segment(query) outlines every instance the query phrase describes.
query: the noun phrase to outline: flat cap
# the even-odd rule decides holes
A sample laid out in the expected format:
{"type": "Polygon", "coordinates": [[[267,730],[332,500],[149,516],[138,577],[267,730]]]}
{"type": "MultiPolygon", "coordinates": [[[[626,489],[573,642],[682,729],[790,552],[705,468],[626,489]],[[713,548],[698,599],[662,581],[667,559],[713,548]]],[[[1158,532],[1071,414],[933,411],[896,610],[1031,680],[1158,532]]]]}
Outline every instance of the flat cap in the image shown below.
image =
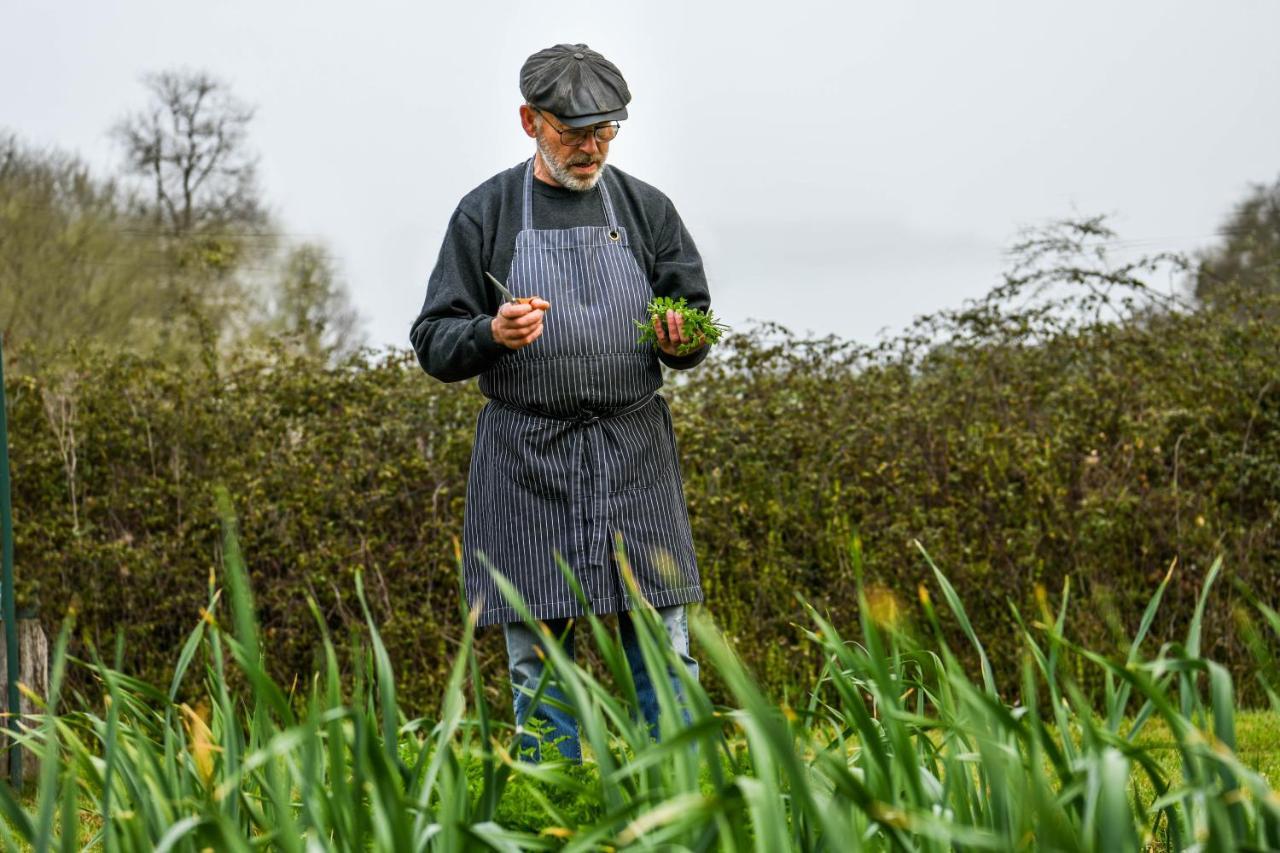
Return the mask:
{"type": "Polygon", "coordinates": [[[619,69],[601,54],[588,48],[587,44],[559,44],[539,51],[528,57],[520,71],[520,91],[526,102],[554,115],[569,127],[583,127],[601,122],[627,119],[626,105],[632,97],[619,69]]]}

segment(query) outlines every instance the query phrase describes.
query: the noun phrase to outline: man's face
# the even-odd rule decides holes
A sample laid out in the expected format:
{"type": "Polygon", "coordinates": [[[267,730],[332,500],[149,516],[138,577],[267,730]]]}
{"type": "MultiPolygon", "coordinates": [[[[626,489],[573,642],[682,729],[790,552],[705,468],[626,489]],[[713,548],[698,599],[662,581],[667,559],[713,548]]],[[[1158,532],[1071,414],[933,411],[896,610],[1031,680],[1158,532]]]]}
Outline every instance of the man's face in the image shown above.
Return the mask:
{"type": "Polygon", "coordinates": [[[561,185],[572,190],[585,191],[593,188],[599,178],[608,153],[609,143],[596,140],[591,128],[587,128],[586,138],[577,146],[567,146],[562,143],[559,129],[569,129],[553,115],[540,113],[535,113],[536,142],[543,161],[551,175],[561,185]]]}

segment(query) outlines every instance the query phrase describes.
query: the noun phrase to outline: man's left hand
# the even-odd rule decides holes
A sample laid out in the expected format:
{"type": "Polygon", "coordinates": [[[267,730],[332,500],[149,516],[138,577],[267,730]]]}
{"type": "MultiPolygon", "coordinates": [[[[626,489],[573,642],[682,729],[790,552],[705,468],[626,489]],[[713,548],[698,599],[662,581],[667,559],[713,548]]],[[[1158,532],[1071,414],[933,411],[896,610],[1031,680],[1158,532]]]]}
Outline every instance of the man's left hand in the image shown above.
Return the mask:
{"type": "Polygon", "coordinates": [[[705,338],[700,334],[696,337],[697,344],[683,353],[677,352],[681,345],[695,340],[692,336],[686,337],[684,331],[684,317],[673,310],[667,310],[665,319],[659,315],[653,316],[653,324],[659,347],[664,353],[674,356],[681,355],[688,355],[705,345],[705,338]]]}

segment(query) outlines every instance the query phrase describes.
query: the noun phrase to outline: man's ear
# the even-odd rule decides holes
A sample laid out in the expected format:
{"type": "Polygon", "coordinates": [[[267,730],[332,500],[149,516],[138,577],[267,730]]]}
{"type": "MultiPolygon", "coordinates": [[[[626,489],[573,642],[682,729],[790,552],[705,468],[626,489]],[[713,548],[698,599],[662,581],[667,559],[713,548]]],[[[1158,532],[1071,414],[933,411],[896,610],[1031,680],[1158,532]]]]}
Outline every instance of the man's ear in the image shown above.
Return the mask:
{"type": "Polygon", "coordinates": [[[535,138],[537,135],[537,116],[534,110],[527,104],[523,104],[519,107],[522,128],[528,137],[535,138]]]}

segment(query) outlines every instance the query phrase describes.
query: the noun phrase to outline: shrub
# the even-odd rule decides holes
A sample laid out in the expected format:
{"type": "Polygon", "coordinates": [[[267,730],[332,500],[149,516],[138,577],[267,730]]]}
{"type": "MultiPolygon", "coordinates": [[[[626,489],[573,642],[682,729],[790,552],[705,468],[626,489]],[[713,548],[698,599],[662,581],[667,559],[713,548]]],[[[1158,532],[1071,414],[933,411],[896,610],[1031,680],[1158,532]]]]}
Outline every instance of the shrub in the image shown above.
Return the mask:
{"type": "MultiPolygon", "coordinates": [[[[791,593],[800,593],[837,624],[857,618],[850,543],[865,543],[869,579],[908,596],[927,571],[912,542],[916,540],[949,566],[1005,684],[1017,666],[1017,633],[1008,606],[1029,607],[1038,584],[1057,590],[1068,577],[1087,605],[1071,611],[1069,629],[1092,649],[1118,648],[1171,563],[1179,563],[1152,637],[1162,642],[1183,632],[1208,563],[1221,552],[1228,574],[1253,586],[1263,603],[1280,604],[1280,329],[1257,313],[1189,309],[1153,299],[1134,266],[1097,269],[1064,258],[1109,233],[1085,223],[1023,247],[1024,262],[985,301],[925,318],[900,336],[869,347],[835,339],[803,340],[770,325],[732,334],[701,366],[669,383],[689,510],[709,607],[767,688],[782,691],[808,682],[822,662],[795,625],[802,615],[791,593]],[[1062,274],[1077,279],[1066,297],[1028,302],[1034,288],[1063,286],[1062,274]]],[[[220,557],[212,489],[219,482],[243,500],[242,528],[274,675],[285,684],[315,672],[319,637],[303,602],[311,594],[341,647],[360,624],[351,579],[361,569],[408,708],[421,712],[433,699],[462,632],[453,605],[468,458],[480,397],[473,383],[441,384],[423,376],[410,353],[361,354],[331,367],[278,349],[214,362],[173,363],[85,350],[72,372],[12,378],[9,397],[20,603],[36,603],[50,629],[76,599],[81,631],[102,646],[121,628],[131,672],[158,679],[202,603],[202,581],[220,557]]],[[[1206,653],[1223,662],[1241,685],[1246,651],[1233,630],[1229,591],[1204,616],[1206,653]]],[[[500,632],[485,630],[476,641],[492,701],[509,701],[500,632]]]]}

